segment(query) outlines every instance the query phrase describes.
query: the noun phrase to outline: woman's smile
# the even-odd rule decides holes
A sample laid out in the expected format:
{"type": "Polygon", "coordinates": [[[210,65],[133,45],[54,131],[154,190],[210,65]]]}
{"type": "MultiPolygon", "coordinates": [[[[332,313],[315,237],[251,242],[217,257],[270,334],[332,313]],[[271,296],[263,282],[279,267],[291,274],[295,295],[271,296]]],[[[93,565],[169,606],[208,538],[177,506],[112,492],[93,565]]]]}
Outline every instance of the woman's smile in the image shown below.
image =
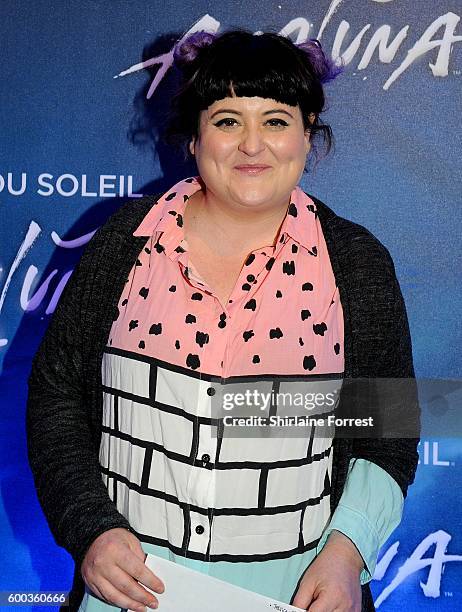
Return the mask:
{"type": "Polygon", "coordinates": [[[245,175],[252,176],[257,176],[262,174],[266,171],[271,169],[271,166],[263,165],[240,165],[233,168],[240,173],[245,175]]]}

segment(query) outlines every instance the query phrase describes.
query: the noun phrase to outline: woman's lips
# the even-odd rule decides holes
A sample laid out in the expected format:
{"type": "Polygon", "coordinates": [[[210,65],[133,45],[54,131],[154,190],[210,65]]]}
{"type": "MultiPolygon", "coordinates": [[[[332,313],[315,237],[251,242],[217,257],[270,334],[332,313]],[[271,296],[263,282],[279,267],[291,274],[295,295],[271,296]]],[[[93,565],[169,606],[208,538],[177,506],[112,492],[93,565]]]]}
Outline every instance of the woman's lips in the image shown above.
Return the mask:
{"type": "Polygon", "coordinates": [[[246,174],[251,175],[251,176],[260,174],[266,170],[270,169],[272,167],[268,166],[248,166],[242,165],[240,166],[236,166],[235,169],[240,172],[246,174]]]}

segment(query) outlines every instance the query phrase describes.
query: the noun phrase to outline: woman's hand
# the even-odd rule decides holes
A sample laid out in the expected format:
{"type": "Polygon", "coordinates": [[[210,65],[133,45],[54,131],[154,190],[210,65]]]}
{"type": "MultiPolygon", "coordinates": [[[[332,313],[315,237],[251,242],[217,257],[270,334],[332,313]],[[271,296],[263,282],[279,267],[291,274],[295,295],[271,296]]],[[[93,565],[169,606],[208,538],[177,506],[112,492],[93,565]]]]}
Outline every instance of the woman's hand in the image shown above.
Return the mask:
{"type": "Polygon", "coordinates": [[[138,581],[152,590],[160,593],[164,591],[164,584],[144,563],[146,556],[137,537],[125,528],[114,528],[103,533],[94,540],[88,550],[81,565],[81,573],[85,582],[95,595],[110,604],[124,608],[145,612],[145,606],[157,607],[158,603],[157,599],[137,582],[138,581]]]}
{"type": "Polygon", "coordinates": [[[304,574],[292,604],[310,612],[361,612],[361,605],[362,595],[359,576],[364,566],[363,560],[355,546],[344,534],[333,529],[322,550],[309,566],[304,574]]]}

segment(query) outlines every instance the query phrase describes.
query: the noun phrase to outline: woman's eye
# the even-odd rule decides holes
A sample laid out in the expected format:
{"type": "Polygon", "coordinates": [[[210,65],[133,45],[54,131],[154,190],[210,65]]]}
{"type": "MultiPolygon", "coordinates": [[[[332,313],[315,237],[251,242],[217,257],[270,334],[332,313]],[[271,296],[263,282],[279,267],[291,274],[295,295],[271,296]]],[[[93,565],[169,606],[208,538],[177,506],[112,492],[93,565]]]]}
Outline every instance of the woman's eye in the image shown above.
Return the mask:
{"type": "Polygon", "coordinates": [[[279,125],[284,126],[288,126],[288,123],[285,121],[281,119],[275,118],[276,119],[271,119],[267,121],[270,122],[275,122],[271,124],[274,125],[276,126],[279,125]]]}
{"type": "Polygon", "coordinates": [[[215,126],[220,127],[224,125],[226,127],[231,127],[231,124],[228,122],[235,122],[236,120],[232,118],[224,118],[215,123],[215,126]]]}

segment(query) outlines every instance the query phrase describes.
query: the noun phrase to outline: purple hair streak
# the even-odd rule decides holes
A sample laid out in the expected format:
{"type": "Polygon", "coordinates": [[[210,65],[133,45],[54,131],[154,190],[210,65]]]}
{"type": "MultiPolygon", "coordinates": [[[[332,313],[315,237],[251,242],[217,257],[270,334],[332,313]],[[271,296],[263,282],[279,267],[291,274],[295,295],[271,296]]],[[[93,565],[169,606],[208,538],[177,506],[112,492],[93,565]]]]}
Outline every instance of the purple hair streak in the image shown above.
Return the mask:
{"type": "Polygon", "coordinates": [[[323,50],[321,44],[318,39],[309,39],[301,43],[296,44],[297,48],[301,49],[307,56],[312,67],[313,72],[322,84],[329,82],[336,78],[344,69],[344,67],[336,64],[334,60],[326,55],[323,50]]]}
{"type": "Polygon", "coordinates": [[[204,31],[199,31],[190,35],[175,45],[173,52],[173,57],[175,64],[181,67],[189,64],[195,60],[201,48],[209,46],[216,38],[215,34],[204,31]]]}

